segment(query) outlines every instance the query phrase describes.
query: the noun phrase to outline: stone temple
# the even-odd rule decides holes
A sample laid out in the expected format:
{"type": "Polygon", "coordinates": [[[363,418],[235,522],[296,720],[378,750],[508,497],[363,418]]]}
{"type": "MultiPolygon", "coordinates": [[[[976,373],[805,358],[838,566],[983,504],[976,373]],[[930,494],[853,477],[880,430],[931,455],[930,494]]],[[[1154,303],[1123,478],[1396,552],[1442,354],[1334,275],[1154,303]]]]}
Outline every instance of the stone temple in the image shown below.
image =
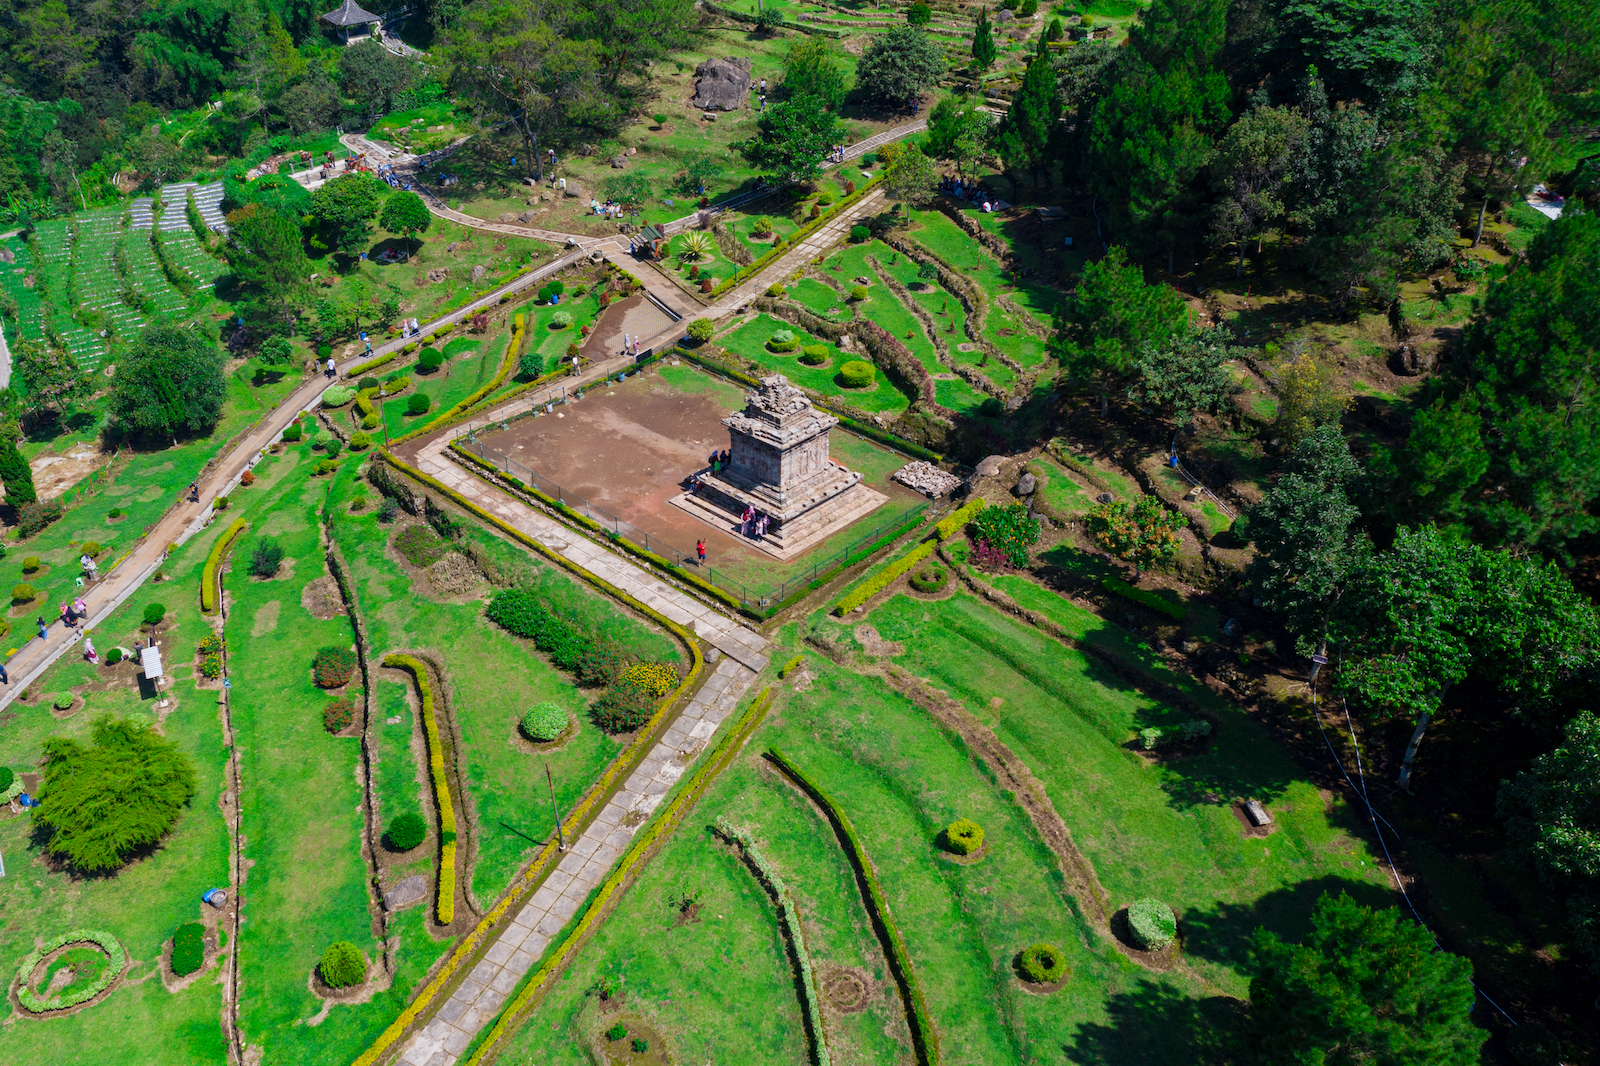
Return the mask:
{"type": "Polygon", "coordinates": [[[886,502],[887,496],[862,483],[862,475],[835,462],[829,454],[828,434],[839,420],[814,408],[808,396],[780,374],[763,378],[758,390],[747,393],[747,407],[721,421],[730,432],[730,462],[717,474],[703,473],[697,492],[673,498],[675,505],[725,531],[739,532],[742,514],[751,507],[773,519],[765,536],[744,541],[783,560],[801,553],[886,502]]]}

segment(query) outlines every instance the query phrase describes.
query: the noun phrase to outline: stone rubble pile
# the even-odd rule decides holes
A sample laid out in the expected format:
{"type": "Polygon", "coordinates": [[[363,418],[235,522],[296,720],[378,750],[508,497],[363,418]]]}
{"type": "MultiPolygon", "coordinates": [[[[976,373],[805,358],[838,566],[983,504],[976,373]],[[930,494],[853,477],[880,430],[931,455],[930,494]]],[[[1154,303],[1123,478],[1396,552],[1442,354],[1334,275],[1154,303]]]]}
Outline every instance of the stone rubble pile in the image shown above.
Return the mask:
{"type": "Polygon", "coordinates": [[[943,470],[931,463],[919,460],[911,462],[894,473],[892,479],[931,498],[937,498],[953,490],[962,484],[962,479],[943,470]]]}

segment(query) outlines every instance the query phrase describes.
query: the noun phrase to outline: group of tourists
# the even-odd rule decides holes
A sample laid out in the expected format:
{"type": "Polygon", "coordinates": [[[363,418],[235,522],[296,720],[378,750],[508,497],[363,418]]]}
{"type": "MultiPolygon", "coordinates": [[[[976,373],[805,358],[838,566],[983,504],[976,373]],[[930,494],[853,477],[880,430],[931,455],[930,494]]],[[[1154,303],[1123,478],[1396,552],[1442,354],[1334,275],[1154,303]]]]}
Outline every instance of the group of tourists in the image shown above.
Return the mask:
{"type": "Polygon", "coordinates": [[[608,199],[602,203],[597,199],[591,197],[590,209],[593,214],[610,219],[620,219],[624,216],[625,205],[612,199],[608,199]]]}
{"type": "Polygon", "coordinates": [[[752,506],[746,509],[742,516],[742,535],[747,538],[759,540],[765,536],[771,522],[771,517],[760,512],[752,506]]]}
{"type": "Polygon", "coordinates": [[[988,213],[1011,206],[980,185],[957,178],[946,177],[939,182],[940,191],[957,199],[978,205],[983,212],[988,213]]]}

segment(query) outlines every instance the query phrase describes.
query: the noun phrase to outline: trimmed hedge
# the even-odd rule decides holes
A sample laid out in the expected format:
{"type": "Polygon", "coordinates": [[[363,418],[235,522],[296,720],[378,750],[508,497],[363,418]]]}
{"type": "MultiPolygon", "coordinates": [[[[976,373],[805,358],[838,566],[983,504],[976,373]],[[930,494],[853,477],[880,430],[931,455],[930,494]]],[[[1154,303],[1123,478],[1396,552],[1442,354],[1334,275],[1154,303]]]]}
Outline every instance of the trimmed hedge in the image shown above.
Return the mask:
{"type": "Polygon", "coordinates": [[[1119,578],[1108,576],[1102,579],[1102,585],[1108,592],[1150,608],[1179,622],[1185,621],[1187,615],[1187,605],[1180,603],[1176,604],[1152,591],[1139,588],[1119,578]]]}
{"type": "Polygon", "coordinates": [[[537,705],[523,716],[520,723],[521,730],[528,739],[537,743],[547,743],[558,739],[568,726],[568,715],[566,709],[553,702],[545,702],[537,705]]]}
{"type": "Polygon", "coordinates": [[[804,655],[796,655],[780,668],[779,675],[780,679],[786,678],[804,663],[804,655]]]}
{"type": "Polygon", "coordinates": [[[776,748],[769,748],[766,755],[823,809],[843,843],[862,889],[863,901],[884,948],[884,952],[905,1004],[914,1051],[920,1066],[933,1066],[940,1058],[938,1037],[906,947],[894,923],[871,862],[851,822],[828,794],[776,748]]]}
{"type": "Polygon", "coordinates": [[[959,818],[950,824],[942,833],[948,850],[959,855],[970,855],[978,851],[984,845],[984,831],[978,823],[966,818],[959,818]]]}
{"type": "Polygon", "coordinates": [[[825,1043],[825,1031],[814,967],[805,939],[798,908],[786,883],[751,837],[719,816],[715,824],[717,832],[742,850],[773,897],[797,964],[808,1026],[812,1035],[816,1066],[831,1066],[831,1059],[825,1043]]]}
{"type": "Polygon", "coordinates": [[[349,403],[354,399],[357,390],[347,385],[333,385],[326,389],[322,395],[321,402],[325,408],[339,408],[349,403]]]}
{"type": "Polygon", "coordinates": [[[88,1000],[101,993],[120,977],[127,963],[126,951],[114,935],[103,930],[79,929],[52,938],[24,958],[19,968],[18,1001],[27,1010],[34,1013],[62,1010],[88,1000]],[[80,942],[93,943],[106,952],[110,960],[99,979],[85,986],[52,996],[41,996],[33,989],[29,978],[45,956],[63,947],[80,942]]]}
{"type": "Polygon", "coordinates": [[[227,551],[247,526],[247,520],[241,516],[234,521],[214,544],[203,567],[201,593],[201,608],[204,613],[213,613],[217,610],[219,598],[219,572],[222,561],[227,551]]]}
{"type": "Polygon", "coordinates": [[[851,360],[840,367],[839,376],[846,388],[863,388],[874,383],[876,376],[876,370],[872,364],[862,360],[851,360]]]}
{"type": "Polygon", "coordinates": [[[1018,971],[1024,979],[1035,984],[1054,984],[1064,979],[1068,974],[1065,955],[1061,949],[1052,944],[1040,943],[1029,946],[1019,953],[1017,964],[1018,971]]]}
{"type": "Polygon", "coordinates": [[[967,504],[943,518],[935,527],[935,533],[940,541],[947,540],[960,533],[971,520],[988,505],[983,498],[976,498],[967,504]]]}
{"type": "Polygon", "coordinates": [[[412,674],[419,693],[429,759],[429,771],[434,787],[436,806],[439,812],[441,835],[440,867],[437,884],[436,913],[438,924],[449,926],[454,919],[455,860],[457,825],[447,777],[430,676],[425,664],[410,655],[392,654],[382,660],[384,666],[405,669],[412,674]]]}
{"type": "Polygon", "coordinates": [[[834,613],[841,617],[853,611],[900,576],[913,568],[932,553],[937,545],[936,541],[928,540],[919,544],[904,556],[888,564],[884,569],[869,577],[855,588],[845,594],[836,604],[834,613]]]}
{"type": "Polygon", "coordinates": [[[1176,919],[1170,907],[1161,901],[1151,898],[1147,898],[1136,901],[1129,907],[1127,917],[1130,930],[1135,941],[1143,950],[1156,951],[1164,949],[1175,940],[1177,928],[1176,919]]]}

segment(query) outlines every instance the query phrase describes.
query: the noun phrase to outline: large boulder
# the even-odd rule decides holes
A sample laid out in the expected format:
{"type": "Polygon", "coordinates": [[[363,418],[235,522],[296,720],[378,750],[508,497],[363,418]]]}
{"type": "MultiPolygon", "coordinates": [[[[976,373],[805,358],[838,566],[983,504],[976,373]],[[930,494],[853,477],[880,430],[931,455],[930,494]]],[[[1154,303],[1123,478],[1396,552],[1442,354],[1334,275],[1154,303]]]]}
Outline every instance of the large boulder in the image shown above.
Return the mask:
{"type": "Polygon", "coordinates": [[[696,68],[697,84],[692,106],[705,110],[732,111],[746,107],[751,81],[748,62],[730,57],[707,59],[696,68]]]}

